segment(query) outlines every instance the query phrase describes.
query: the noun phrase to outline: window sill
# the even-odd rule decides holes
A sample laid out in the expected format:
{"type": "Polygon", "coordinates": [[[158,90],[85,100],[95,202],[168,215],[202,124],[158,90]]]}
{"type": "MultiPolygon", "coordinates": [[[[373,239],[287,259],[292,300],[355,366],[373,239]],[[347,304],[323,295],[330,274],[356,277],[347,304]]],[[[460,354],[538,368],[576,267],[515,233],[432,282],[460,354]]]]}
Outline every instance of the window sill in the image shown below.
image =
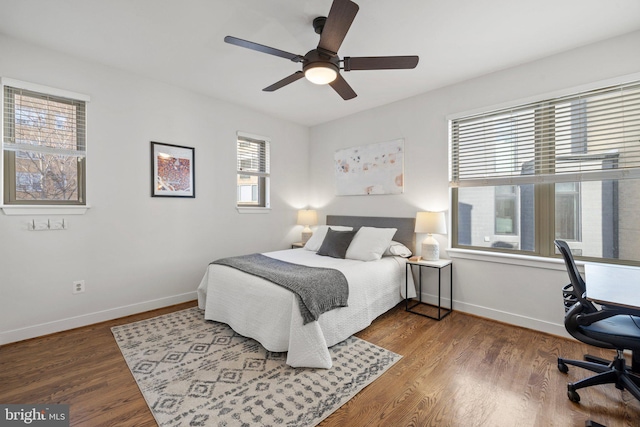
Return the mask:
{"type": "Polygon", "coordinates": [[[270,213],[271,209],[272,208],[256,207],[238,207],[236,208],[239,214],[265,214],[270,213]]]}
{"type": "MultiPolygon", "coordinates": [[[[561,258],[554,258],[526,255],[491,252],[485,252],[481,251],[456,248],[450,248],[446,250],[450,258],[461,259],[465,259],[478,261],[496,263],[523,266],[533,268],[540,268],[550,270],[566,270],[564,262],[561,258]]],[[[583,272],[584,262],[576,261],[578,268],[583,272]]]]}
{"type": "Polygon", "coordinates": [[[85,205],[83,206],[56,206],[34,205],[0,205],[0,209],[2,209],[5,215],[84,215],[90,207],[85,205]]]}

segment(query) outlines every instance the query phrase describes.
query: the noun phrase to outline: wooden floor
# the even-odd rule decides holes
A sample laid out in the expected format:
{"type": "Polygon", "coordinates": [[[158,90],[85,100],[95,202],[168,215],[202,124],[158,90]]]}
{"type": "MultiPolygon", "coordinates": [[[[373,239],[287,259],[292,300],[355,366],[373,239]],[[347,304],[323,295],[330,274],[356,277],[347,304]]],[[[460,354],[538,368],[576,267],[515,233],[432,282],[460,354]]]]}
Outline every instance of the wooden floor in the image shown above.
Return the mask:
{"type": "MultiPolygon", "coordinates": [[[[556,359],[558,355],[580,359],[584,353],[610,358],[613,354],[580,343],[455,312],[439,322],[405,312],[399,306],[378,319],[357,336],[404,356],[397,364],[321,423],[321,427],[390,426],[506,426],[584,426],[587,419],[609,426],[640,426],[640,403],[627,392],[621,392],[612,385],[591,387],[580,391],[581,404],[570,403],[566,395],[566,382],[588,376],[586,371],[572,367],[566,376],[557,370],[556,359]]],[[[156,426],[155,422],[111,334],[111,327],[194,306],[193,302],[0,347],[0,403],[70,403],[71,426],[156,426]]]]}

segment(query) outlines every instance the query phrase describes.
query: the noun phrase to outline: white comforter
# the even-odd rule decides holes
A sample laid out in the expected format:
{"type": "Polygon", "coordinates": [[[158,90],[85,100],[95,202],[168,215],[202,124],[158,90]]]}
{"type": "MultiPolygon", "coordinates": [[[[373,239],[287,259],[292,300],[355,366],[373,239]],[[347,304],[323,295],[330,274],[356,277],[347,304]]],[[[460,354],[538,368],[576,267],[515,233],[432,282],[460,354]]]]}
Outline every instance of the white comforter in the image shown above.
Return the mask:
{"type": "MultiPolygon", "coordinates": [[[[405,258],[385,256],[381,260],[367,262],[318,256],[314,252],[303,249],[295,249],[264,253],[270,257],[297,264],[338,269],[344,274],[349,284],[348,307],[339,308],[322,314],[318,320],[304,325],[296,297],[292,292],[268,281],[227,266],[210,264],[198,288],[199,308],[205,310],[205,319],[226,323],[237,333],[257,340],[270,352],[288,352],[287,364],[296,367],[331,368],[332,362],[328,348],[340,342],[371,324],[374,319],[396,305],[403,299],[405,287],[405,258]]],[[[409,297],[415,296],[415,289],[411,275],[409,275],[409,297]]]]}

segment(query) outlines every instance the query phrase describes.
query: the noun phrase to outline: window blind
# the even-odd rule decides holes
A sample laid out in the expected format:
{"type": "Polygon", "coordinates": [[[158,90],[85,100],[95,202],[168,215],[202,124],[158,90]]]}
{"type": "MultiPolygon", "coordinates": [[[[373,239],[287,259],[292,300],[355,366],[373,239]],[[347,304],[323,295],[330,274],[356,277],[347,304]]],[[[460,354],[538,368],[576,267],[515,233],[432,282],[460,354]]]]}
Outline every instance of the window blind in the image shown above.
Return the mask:
{"type": "Polygon", "coordinates": [[[269,176],[269,141],[255,139],[239,134],[237,141],[237,173],[244,175],[265,177],[269,176]]]}
{"type": "Polygon", "coordinates": [[[452,187],[553,182],[565,182],[640,177],[640,81],[626,84],[608,87],[563,97],[550,99],[455,119],[450,121],[451,159],[451,172],[450,183],[452,187]]]}
{"type": "Polygon", "coordinates": [[[86,157],[86,113],[85,102],[51,95],[47,95],[9,86],[4,86],[4,126],[3,149],[7,151],[26,152],[81,157],[86,157]]]}

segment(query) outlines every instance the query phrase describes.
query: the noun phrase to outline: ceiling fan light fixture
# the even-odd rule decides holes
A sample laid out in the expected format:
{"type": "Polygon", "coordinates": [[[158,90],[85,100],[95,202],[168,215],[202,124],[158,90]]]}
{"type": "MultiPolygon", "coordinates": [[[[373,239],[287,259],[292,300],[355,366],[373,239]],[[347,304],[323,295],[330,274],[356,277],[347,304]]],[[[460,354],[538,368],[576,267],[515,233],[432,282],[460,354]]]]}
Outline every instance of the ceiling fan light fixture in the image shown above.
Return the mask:
{"type": "Polygon", "coordinates": [[[322,85],[328,84],[332,82],[337,78],[338,72],[338,68],[333,64],[329,62],[318,62],[312,63],[304,67],[304,72],[306,79],[315,84],[322,85]]]}
{"type": "Polygon", "coordinates": [[[354,99],[357,95],[340,73],[340,69],[346,72],[356,70],[380,70],[411,69],[417,66],[419,58],[414,56],[345,57],[341,61],[338,52],[359,10],[359,6],[351,0],[332,0],[332,4],[327,17],[316,17],[313,21],[314,31],[321,36],[316,49],[310,50],[304,55],[295,54],[271,47],[230,36],[224,38],[224,42],[245,48],[290,60],[295,63],[301,63],[303,68],[269,86],[262,91],[272,92],[301,79],[305,77],[311,82],[318,85],[329,85],[342,99],[347,100],[354,99]]]}

